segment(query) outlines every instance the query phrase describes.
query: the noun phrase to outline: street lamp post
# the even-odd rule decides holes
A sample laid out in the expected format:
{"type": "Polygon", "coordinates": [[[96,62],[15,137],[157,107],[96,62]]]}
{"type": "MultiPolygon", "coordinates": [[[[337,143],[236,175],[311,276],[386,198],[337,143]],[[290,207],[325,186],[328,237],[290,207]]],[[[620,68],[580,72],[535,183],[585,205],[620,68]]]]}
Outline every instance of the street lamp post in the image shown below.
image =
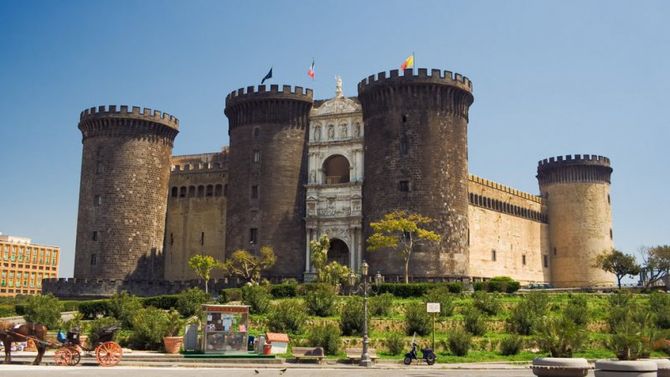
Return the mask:
{"type": "Polygon", "coordinates": [[[372,366],[372,361],[370,358],[368,351],[368,345],[369,341],[368,334],[368,298],[367,285],[368,265],[364,260],[361,266],[361,272],[363,280],[364,302],[364,312],[363,335],[363,346],[361,358],[359,365],[364,367],[368,367],[372,366]]]}

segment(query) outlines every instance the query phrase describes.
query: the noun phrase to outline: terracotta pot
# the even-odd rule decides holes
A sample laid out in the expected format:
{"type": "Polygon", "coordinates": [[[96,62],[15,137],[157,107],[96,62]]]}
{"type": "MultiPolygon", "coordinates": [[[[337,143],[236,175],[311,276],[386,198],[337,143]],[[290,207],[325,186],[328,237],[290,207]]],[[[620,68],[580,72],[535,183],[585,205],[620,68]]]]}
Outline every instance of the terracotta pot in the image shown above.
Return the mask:
{"type": "Polygon", "coordinates": [[[538,358],[534,359],[531,368],[534,374],[541,377],[583,377],[587,376],[590,367],[586,359],[580,358],[562,358],[547,357],[543,358],[538,358]]]}
{"type": "Polygon", "coordinates": [[[656,362],[648,360],[600,360],[595,362],[595,377],[658,377],[657,373],[658,367],[656,362]]]}
{"type": "Polygon", "coordinates": [[[165,351],[166,353],[170,354],[174,354],[179,353],[181,347],[183,343],[183,337],[179,336],[177,337],[164,337],[163,340],[165,351]]]}

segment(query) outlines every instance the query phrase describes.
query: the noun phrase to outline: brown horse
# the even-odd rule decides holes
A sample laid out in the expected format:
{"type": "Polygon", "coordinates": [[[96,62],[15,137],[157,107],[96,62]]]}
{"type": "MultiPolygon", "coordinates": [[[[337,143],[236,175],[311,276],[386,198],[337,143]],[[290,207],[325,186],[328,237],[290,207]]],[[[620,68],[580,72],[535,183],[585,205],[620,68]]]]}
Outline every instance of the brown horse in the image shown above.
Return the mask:
{"type": "Polygon", "coordinates": [[[3,343],[5,350],[5,358],[4,363],[8,365],[11,361],[11,343],[27,341],[28,338],[33,338],[44,342],[35,341],[38,352],[36,359],[33,361],[33,365],[39,365],[46,350],[47,344],[45,341],[47,333],[47,327],[41,324],[31,323],[16,325],[6,322],[0,323],[0,339],[3,343]]]}

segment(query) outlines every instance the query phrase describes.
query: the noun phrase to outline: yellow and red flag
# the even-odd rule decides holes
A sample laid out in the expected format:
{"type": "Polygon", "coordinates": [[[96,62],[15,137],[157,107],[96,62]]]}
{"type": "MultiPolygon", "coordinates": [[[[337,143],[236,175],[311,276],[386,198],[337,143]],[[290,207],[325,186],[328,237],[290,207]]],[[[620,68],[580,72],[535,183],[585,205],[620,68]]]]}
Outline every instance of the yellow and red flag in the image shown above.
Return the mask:
{"type": "Polygon", "coordinates": [[[406,69],[413,68],[414,64],[414,54],[408,56],[405,60],[401,65],[401,69],[403,70],[406,69]]]}

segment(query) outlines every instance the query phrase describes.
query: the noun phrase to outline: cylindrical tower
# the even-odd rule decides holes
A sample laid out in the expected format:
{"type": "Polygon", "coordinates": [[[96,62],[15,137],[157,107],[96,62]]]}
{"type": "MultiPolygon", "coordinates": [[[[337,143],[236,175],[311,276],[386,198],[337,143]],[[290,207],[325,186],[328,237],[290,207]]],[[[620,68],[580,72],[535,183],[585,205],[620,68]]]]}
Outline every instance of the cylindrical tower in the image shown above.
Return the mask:
{"type": "Polygon", "coordinates": [[[276,263],[269,272],[274,277],[300,277],[305,265],[304,244],[305,191],[304,185],[307,181],[307,141],[308,115],[313,102],[312,90],[298,87],[293,91],[290,86],[284,85],[281,89],[273,84],[268,92],[262,84],[257,89],[252,86],[232,92],[226,99],[225,113],[229,120],[229,133],[230,141],[226,243],[227,256],[237,249],[245,249],[256,253],[265,245],[273,247],[277,258],[276,263]]]}
{"type": "MultiPolygon", "coordinates": [[[[436,221],[429,226],[443,237],[437,245],[427,244],[417,247],[410,261],[410,275],[417,277],[458,277],[467,275],[468,263],[468,184],[467,129],[469,108],[473,101],[471,81],[464,76],[447,71],[421,69],[415,74],[411,68],[399,75],[399,70],[392,70],[388,76],[383,72],[359,82],[358,89],[366,129],[364,169],[366,176],[363,186],[363,199],[364,231],[366,239],[371,235],[370,222],[379,220],[385,213],[398,209],[415,212],[432,218],[436,221]]],[[[372,269],[387,275],[401,275],[403,271],[402,258],[396,253],[371,252],[365,255],[372,269]]]]}
{"type": "Polygon", "coordinates": [[[609,189],[612,170],[609,159],[602,156],[577,154],[541,160],[538,165],[537,176],[541,193],[547,203],[551,260],[552,284],[557,287],[578,287],[611,286],[614,282],[614,276],[594,266],[595,257],[613,248],[611,212],[609,189]]]}
{"type": "Polygon", "coordinates": [[[162,253],[167,202],[168,183],[170,172],[170,158],[174,139],[178,132],[178,119],[166,113],[145,108],[141,112],[139,107],[113,106],[92,108],[81,112],[79,126],[83,136],[83,147],[74,276],[78,278],[97,278],[139,280],[163,279],[162,253]]]}

